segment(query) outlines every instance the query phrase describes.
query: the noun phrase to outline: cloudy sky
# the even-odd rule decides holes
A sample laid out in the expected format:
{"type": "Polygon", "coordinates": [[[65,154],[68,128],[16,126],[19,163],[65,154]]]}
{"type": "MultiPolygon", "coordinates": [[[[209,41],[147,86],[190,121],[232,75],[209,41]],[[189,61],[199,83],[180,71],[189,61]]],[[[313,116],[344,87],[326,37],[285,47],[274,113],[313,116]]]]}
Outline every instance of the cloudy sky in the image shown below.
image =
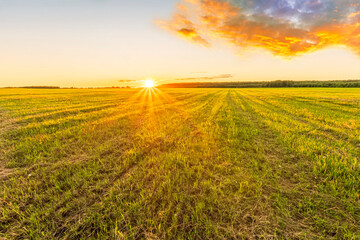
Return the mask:
{"type": "Polygon", "coordinates": [[[84,87],[105,86],[141,85],[143,79],[152,78],[159,83],[201,81],[251,81],[289,79],[297,80],[360,79],[360,0],[355,0],[189,0],[183,1],[173,0],[0,0],[0,86],[50,85],[84,87]]]}

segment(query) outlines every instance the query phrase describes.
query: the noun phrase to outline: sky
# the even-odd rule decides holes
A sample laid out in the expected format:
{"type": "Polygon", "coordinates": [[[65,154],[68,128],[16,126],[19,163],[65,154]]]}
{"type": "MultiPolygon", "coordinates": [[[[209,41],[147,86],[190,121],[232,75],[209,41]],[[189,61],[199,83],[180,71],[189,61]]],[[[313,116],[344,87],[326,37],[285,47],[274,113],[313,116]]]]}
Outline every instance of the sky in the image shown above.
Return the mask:
{"type": "Polygon", "coordinates": [[[308,80],[360,79],[360,0],[355,0],[168,0],[0,0],[0,87],[46,85],[66,87],[87,87],[142,86],[144,79],[152,78],[157,84],[179,82],[228,81],[308,80]]]}

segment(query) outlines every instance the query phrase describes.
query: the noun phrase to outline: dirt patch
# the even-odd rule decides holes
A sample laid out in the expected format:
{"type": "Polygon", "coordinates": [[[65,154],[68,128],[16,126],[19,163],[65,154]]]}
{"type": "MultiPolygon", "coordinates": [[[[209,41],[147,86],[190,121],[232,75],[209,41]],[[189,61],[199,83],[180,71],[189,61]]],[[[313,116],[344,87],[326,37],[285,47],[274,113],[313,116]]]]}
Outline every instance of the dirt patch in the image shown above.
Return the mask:
{"type": "Polygon", "coordinates": [[[4,138],[6,134],[7,133],[12,130],[15,129],[15,120],[11,118],[1,109],[0,110],[0,180],[2,180],[8,178],[14,171],[14,169],[12,169],[6,168],[6,160],[5,156],[7,151],[7,149],[4,138]]]}
{"type": "Polygon", "coordinates": [[[13,170],[11,169],[5,168],[5,167],[0,165],[0,180],[3,180],[9,177],[13,172],[13,170]]]}

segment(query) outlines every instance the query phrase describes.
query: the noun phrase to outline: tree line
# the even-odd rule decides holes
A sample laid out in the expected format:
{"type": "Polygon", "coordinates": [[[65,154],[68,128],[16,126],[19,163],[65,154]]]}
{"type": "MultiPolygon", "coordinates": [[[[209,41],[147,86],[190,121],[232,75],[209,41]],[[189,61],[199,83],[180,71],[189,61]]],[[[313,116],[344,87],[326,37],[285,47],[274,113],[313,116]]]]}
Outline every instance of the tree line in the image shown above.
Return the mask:
{"type": "Polygon", "coordinates": [[[278,88],[299,87],[322,87],[345,88],[355,88],[360,87],[360,80],[345,80],[323,81],[302,81],[280,80],[272,81],[248,82],[203,82],[181,83],[176,83],[164,84],[158,87],[171,88],[278,88]]]}

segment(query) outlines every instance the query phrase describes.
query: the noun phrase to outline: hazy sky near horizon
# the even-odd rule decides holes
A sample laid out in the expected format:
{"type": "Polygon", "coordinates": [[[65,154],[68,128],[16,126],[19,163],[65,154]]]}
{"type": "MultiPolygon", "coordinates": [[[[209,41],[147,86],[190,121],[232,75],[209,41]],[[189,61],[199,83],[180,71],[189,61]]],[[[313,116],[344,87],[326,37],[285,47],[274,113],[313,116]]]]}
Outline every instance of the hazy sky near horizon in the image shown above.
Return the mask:
{"type": "MultiPolygon", "coordinates": [[[[307,52],[298,56],[287,58],[288,52],[270,51],[262,46],[253,45],[254,41],[243,49],[236,46],[227,38],[215,37],[211,45],[193,43],[198,40],[191,31],[191,41],[186,41],[177,33],[190,33],[182,25],[178,30],[173,21],[174,12],[179,11],[178,0],[7,0],[0,0],[0,86],[49,85],[83,87],[137,85],[142,83],[136,80],[152,78],[159,83],[199,81],[253,81],[287,79],[300,80],[360,79],[360,55],[348,47],[357,42],[352,38],[343,45],[331,45],[307,52]]],[[[281,17],[288,18],[294,12],[282,13],[281,17]]],[[[198,31],[208,33],[203,29],[208,26],[201,26],[198,31]]],[[[317,40],[309,39],[305,42],[311,44],[317,40]]],[[[202,0],[208,3],[222,0],[202,0]]],[[[246,2],[231,0],[233,4],[246,2]]],[[[222,16],[222,12],[215,13],[211,8],[212,13],[222,16]]],[[[269,8],[261,11],[269,13],[269,8]]],[[[305,21],[298,17],[296,21],[305,21]]],[[[198,26],[196,22],[190,25],[198,26]]],[[[230,15],[234,12],[225,12],[230,15]]],[[[210,34],[219,29],[214,29],[210,34]]]]}

